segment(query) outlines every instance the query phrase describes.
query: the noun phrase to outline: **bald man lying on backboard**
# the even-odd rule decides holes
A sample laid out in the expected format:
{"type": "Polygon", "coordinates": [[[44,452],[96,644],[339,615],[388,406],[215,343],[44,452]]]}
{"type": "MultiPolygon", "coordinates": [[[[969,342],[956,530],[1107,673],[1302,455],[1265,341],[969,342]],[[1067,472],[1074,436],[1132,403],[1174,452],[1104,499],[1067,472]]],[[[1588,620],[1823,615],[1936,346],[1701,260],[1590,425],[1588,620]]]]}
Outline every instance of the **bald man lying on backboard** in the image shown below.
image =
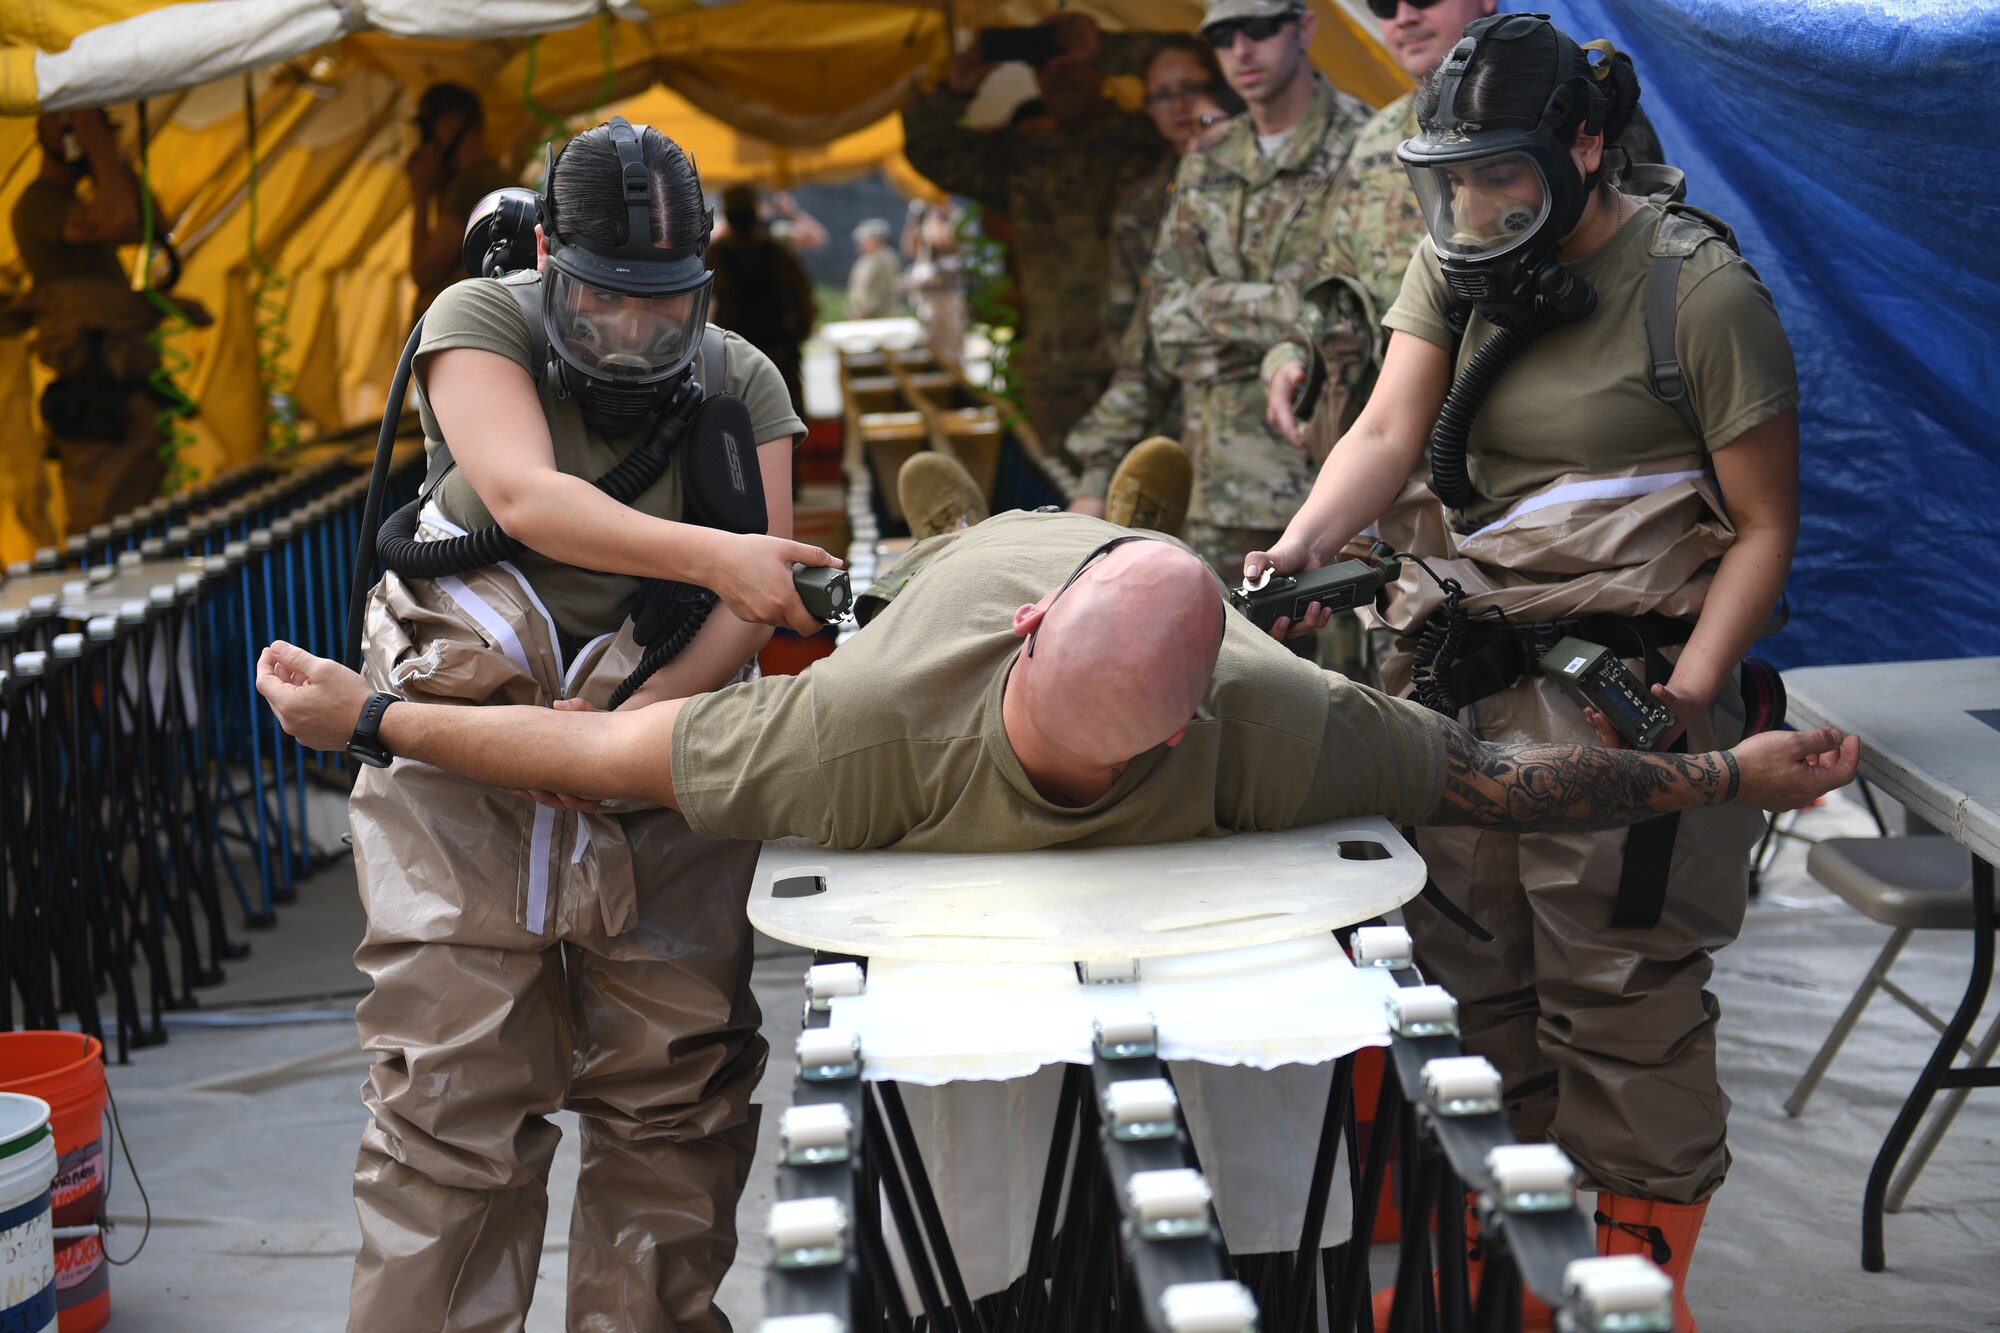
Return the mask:
{"type": "MultiPolygon", "coordinates": [[[[894,600],[836,653],[797,677],[773,677],[617,713],[396,703],[380,719],[379,738],[391,754],[499,786],[572,794],[566,801],[639,797],[679,809],[698,834],[754,839],[802,836],[833,847],[965,852],[1160,842],[1378,814],[1396,822],[1549,830],[1619,826],[1665,812],[1738,802],[1768,810],[1794,809],[1853,779],[1859,742],[1832,729],[1753,736],[1730,750],[1680,755],[1554,744],[1482,743],[1455,721],[1316,669],[1224,607],[1219,583],[1185,548],[1080,515],[1014,512],[917,546],[891,574],[894,600]]],[[[346,745],[371,690],[353,670],[279,642],[261,655],[257,684],[290,734],[317,750],[346,745]]]]}

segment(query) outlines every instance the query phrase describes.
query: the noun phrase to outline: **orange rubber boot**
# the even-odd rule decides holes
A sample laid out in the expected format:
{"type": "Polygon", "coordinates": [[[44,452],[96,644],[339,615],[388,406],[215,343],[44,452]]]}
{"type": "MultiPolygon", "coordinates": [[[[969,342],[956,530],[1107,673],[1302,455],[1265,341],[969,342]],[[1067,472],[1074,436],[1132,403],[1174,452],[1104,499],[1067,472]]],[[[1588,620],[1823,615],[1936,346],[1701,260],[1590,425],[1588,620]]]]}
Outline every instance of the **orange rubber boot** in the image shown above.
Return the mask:
{"type": "Polygon", "coordinates": [[[1641,1254],[1651,1259],[1672,1278],[1674,1285],[1674,1333],[1697,1333],[1697,1326],[1684,1296],[1685,1281],[1709,1200],[1690,1205],[1618,1195],[1605,1190],[1597,1194],[1597,1247],[1600,1255],[1641,1254]]]}

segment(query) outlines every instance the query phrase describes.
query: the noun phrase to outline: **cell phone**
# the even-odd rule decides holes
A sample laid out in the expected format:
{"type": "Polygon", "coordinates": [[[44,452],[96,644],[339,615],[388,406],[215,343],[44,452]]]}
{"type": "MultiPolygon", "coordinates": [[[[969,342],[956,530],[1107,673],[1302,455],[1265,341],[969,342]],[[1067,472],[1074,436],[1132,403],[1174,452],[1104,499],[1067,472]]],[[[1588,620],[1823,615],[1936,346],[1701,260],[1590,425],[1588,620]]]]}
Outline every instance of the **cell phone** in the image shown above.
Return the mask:
{"type": "Polygon", "coordinates": [[[990,63],[1019,62],[1034,66],[1043,65],[1063,52],[1063,41],[1059,30],[1053,23],[1028,26],[982,29],[978,35],[978,48],[981,59],[990,63]]]}

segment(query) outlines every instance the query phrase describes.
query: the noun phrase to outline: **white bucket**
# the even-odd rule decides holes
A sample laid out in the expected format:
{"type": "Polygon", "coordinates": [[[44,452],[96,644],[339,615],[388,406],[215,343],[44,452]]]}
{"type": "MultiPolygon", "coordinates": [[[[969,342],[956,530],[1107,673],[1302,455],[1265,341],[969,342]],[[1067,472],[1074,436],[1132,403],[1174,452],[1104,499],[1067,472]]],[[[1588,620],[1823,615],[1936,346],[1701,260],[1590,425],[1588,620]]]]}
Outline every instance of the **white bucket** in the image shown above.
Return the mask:
{"type": "Polygon", "coordinates": [[[50,1126],[51,1108],[41,1099],[20,1094],[0,1093],[0,1328],[35,1333],[53,1333],[57,1326],[57,1294],[51,1210],[51,1187],[58,1159],[50,1126]]]}

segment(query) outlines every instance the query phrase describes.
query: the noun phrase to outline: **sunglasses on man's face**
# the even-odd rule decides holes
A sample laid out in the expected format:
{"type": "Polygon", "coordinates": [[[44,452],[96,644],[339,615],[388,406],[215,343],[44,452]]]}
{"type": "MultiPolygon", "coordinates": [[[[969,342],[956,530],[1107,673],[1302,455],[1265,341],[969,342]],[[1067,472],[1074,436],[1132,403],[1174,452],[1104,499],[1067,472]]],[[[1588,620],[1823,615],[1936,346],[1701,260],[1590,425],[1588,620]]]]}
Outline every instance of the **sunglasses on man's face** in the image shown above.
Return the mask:
{"type": "Polygon", "coordinates": [[[1202,29],[1199,35],[1213,49],[1222,50],[1233,47],[1239,32],[1255,43],[1268,40],[1298,19],[1300,13],[1293,11],[1281,15],[1243,18],[1217,22],[1202,29]]]}
{"type": "MultiPolygon", "coordinates": [[[[1397,15],[1400,6],[1405,0],[1367,0],[1368,8],[1372,15],[1381,21],[1389,21],[1397,15]]],[[[1427,10],[1441,0],[1407,0],[1412,8],[1419,11],[1427,10]]]]}

